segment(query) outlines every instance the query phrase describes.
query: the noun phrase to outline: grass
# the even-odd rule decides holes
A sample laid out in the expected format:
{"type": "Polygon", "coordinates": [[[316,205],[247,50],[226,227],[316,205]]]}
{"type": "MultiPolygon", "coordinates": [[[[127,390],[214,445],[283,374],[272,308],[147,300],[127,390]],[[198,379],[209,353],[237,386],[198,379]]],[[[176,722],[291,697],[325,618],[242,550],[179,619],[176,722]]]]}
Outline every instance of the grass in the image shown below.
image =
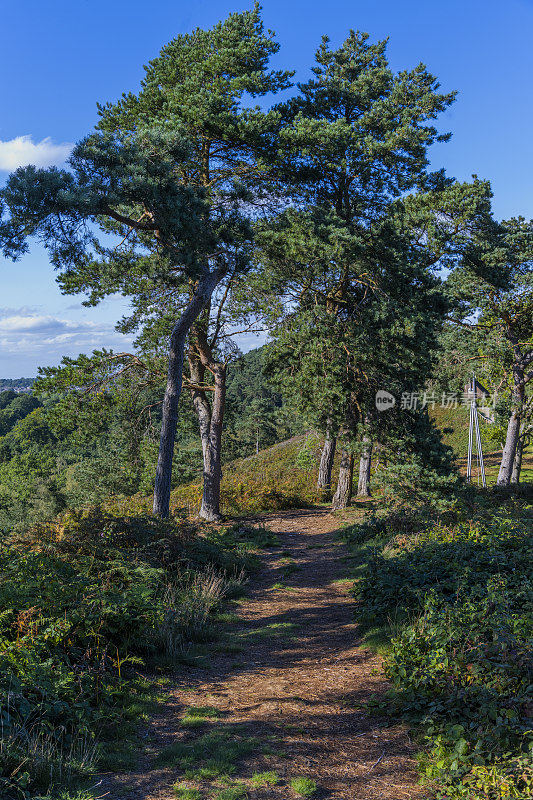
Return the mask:
{"type": "Polygon", "coordinates": [[[265,771],[267,772],[256,773],[251,777],[250,781],[251,785],[255,788],[259,788],[277,785],[280,781],[278,775],[273,771],[265,771]]]}
{"type": "Polygon", "coordinates": [[[205,724],[212,719],[216,719],[222,716],[222,712],[218,708],[210,706],[193,706],[188,708],[181,721],[181,726],[191,728],[200,726],[205,724]]]}
{"type": "Polygon", "coordinates": [[[280,582],[277,582],[271,586],[270,589],[273,590],[281,590],[289,592],[292,592],[297,591],[297,588],[280,582]]]}
{"type": "Polygon", "coordinates": [[[277,638],[290,635],[294,633],[297,627],[294,623],[284,622],[280,622],[278,623],[271,623],[260,628],[256,628],[248,631],[244,631],[239,635],[243,638],[248,639],[257,637],[262,638],[277,638]]]}
{"type": "Polygon", "coordinates": [[[173,789],[174,795],[178,800],[202,800],[202,796],[200,792],[196,789],[190,788],[180,782],[179,782],[174,785],[173,789]]]}
{"type": "Polygon", "coordinates": [[[301,776],[291,779],[290,784],[292,790],[300,797],[312,797],[318,790],[316,782],[310,778],[301,776]]]}
{"type": "Polygon", "coordinates": [[[245,784],[240,783],[236,783],[233,785],[225,788],[217,792],[213,795],[213,800],[243,800],[248,797],[245,784]]]}
{"type": "MultiPolygon", "coordinates": [[[[302,507],[307,507],[314,504],[320,499],[316,487],[320,449],[320,442],[317,437],[313,452],[314,457],[309,464],[301,465],[298,457],[301,450],[305,448],[308,438],[305,434],[275,445],[247,458],[233,461],[224,466],[221,490],[222,511],[227,514],[247,514],[263,511],[302,507]]],[[[187,508],[191,514],[195,515],[200,505],[202,493],[201,481],[196,481],[176,488],[172,494],[171,505],[173,509],[187,508]]]]}
{"type": "Polygon", "coordinates": [[[287,562],[281,565],[281,571],[285,579],[289,577],[300,570],[300,567],[292,560],[287,560],[287,562]]]}
{"type": "Polygon", "coordinates": [[[190,780],[211,780],[228,776],[234,773],[240,760],[258,748],[259,744],[257,739],[246,735],[236,730],[231,726],[225,726],[211,730],[192,741],[178,741],[161,751],[157,759],[157,764],[176,767],[184,771],[186,778],[190,780]]]}

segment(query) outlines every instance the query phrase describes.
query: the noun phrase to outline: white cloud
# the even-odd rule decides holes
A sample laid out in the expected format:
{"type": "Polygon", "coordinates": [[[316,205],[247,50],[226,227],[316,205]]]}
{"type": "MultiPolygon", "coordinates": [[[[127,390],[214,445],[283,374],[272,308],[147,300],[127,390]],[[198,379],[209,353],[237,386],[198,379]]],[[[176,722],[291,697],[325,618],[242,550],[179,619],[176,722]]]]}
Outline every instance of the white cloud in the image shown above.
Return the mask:
{"type": "Polygon", "coordinates": [[[90,354],[93,350],[105,347],[109,349],[122,350],[131,349],[131,338],[118,334],[111,323],[86,320],[73,320],[59,317],[43,315],[25,308],[11,309],[0,308],[0,377],[36,374],[38,365],[58,364],[65,355],[75,357],[80,353],[90,354]]]}
{"type": "Polygon", "coordinates": [[[33,315],[17,315],[6,317],[0,320],[0,332],[42,333],[57,334],[64,332],[79,332],[98,328],[97,324],[93,322],[74,322],[69,320],[59,319],[51,316],[33,315]]]}
{"type": "Polygon", "coordinates": [[[31,135],[23,135],[7,141],[0,140],[0,170],[12,171],[21,166],[32,164],[38,167],[46,167],[64,162],[73,147],[71,143],[54,144],[49,136],[39,142],[33,142],[31,135]]]}

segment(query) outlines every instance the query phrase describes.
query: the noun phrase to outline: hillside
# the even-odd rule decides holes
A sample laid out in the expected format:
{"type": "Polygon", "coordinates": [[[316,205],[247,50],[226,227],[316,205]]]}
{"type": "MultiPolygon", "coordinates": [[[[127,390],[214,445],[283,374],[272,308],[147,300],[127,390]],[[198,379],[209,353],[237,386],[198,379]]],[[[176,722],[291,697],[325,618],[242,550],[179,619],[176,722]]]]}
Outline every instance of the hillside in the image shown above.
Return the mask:
{"type": "Polygon", "coordinates": [[[445,408],[436,405],[434,409],[430,409],[430,416],[434,419],[437,426],[441,431],[443,435],[443,442],[447,445],[451,447],[458,458],[466,457],[468,448],[469,410],[467,407],[445,408]]]}
{"type": "MultiPolygon", "coordinates": [[[[321,442],[315,434],[296,436],[265,449],[256,454],[230,462],[223,467],[223,476],[221,490],[222,506],[224,513],[238,513],[289,508],[315,503],[318,499],[316,487],[321,442]]],[[[173,509],[186,507],[190,513],[197,513],[201,500],[202,489],[200,480],[178,487],[172,494],[171,505],[173,509]]]]}

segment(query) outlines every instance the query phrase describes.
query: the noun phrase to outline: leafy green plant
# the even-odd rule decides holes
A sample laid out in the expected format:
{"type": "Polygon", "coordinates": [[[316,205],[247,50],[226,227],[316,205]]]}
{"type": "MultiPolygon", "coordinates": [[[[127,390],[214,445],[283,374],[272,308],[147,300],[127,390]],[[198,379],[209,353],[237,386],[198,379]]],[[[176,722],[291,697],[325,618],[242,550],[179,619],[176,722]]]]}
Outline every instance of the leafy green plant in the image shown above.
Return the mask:
{"type": "Polygon", "coordinates": [[[470,517],[446,526],[429,522],[414,529],[381,525],[377,519],[346,536],[361,550],[366,539],[376,544],[354,589],[362,611],[364,625],[389,628],[393,618],[395,631],[385,658],[385,671],[393,686],[388,702],[419,726],[422,748],[420,767],[424,778],[442,788],[439,797],[449,799],[528,798],[533,780],[530,757],[533,747],[531,724],[531,685],[533,681],[532,621],[533,587],[531,576],[533,529],[529,508],[521,501],[507,497],[466,495],[469,507],[459,512],[470,517]]]}

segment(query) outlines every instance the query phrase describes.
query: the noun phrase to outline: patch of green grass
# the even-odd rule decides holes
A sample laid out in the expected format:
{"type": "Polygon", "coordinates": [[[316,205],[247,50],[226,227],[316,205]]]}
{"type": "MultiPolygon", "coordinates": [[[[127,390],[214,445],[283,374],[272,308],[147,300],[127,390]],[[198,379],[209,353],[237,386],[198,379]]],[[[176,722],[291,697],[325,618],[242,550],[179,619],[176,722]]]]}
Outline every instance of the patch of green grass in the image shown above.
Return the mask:
{"type": "Polygon", "coordinates": [[[267,772],[256,773],[253,775],[250,781],[254,788],[259,788],[264,787],[273,786],[278,784],[280,780],[277,774],[273,771],[265,771],[267,772]]]}
{"type": "Polygon", "coordinates": [[[183,783],[179,782],[173,786],[174,796],[179,800],[201,800],[202,796],[200,792],[196,789],[190,788],[186,786],[183,783]]]}
{"type": "Polygon", "coordinates": [[[278,582],[270,586],[271,590],[278,590],[288,592],[293,592],[297,591],[296,587],[290,586],[286,584],[279,582],[278,582]]]}
{"type": "Polygon", "coordinates": [[[300,568],[296,562],[292,559],[287,559],[286,563],[282,564],[281,569],[284,577],[288,577],[296,572],[300,571],[300,568]]]}
{"type": "Polygon", "coordinates": [[[185,778],[192,780],[211,780],[230,775],[235,772],[237,762],[258,747],[258,740],[235,732],[230,726],[224,726],[224,729],[215,729],[204,734],[193,741],[176,742],[163,750],[156,759],[158,764],[178,767],[185,772],[185,778]]]}
{"type": "Polygon", "coordinates": [[[241,645],[232,641],[227,641],[225,642],[220,642],[213,648],[215,652],[219,652],[229,654],[236,654],[241,653],[245,648],[241,645]]]}
{"type": "Polygon", "coordinates": [[[237,783],[233,785],[225,788],[218,792],[213,796],[213,800],[245,800],[248,796],[245,785],[237,783]]]}
{"type": "Polygon", "coordinates": [[[249,631],[245,631],[240,634],[243,638],[247,639],[257,637],[267,638],[272,637],[276,637],[276,638],[289,635],[295,631],[296,627],[295,623],[283,623],[272,623],[261,628],[253,629],[249,631]]]}
{"type": "Polygon", "coordinates": [[[253,548],[262,549],[270,547],[278,547],[280,544],[279,537],[263,524],[253,526],[244,522],[238,522],[228,528],[223,528],[213,535],[222,540],[226,546],[230,545],[234,546],[248,546],[253,548]]]}
{"type": "Polygon", "coordinates": [[[316,794],[318,789],[315,781],[309,778],[302,776],[291,779],[290,786],[295,793],[302,797],[311,797],[316,794]]]}
{"type": "Polygon", "coordinates": [[[225,624],[229,624],[236,623],[240,621],[240,617],[236,614],[232,612],[217,612],[213,617],[215,621],[221,623],[225,624]]]}
{"type": "Polygon", "coordinates": [[[180,723],[184,727],[196,727],[207,723],[211,719],[216,719],[222,717],[222,712],[218,708],[211,706],[193,706],[188,708],[180,723]]]}

